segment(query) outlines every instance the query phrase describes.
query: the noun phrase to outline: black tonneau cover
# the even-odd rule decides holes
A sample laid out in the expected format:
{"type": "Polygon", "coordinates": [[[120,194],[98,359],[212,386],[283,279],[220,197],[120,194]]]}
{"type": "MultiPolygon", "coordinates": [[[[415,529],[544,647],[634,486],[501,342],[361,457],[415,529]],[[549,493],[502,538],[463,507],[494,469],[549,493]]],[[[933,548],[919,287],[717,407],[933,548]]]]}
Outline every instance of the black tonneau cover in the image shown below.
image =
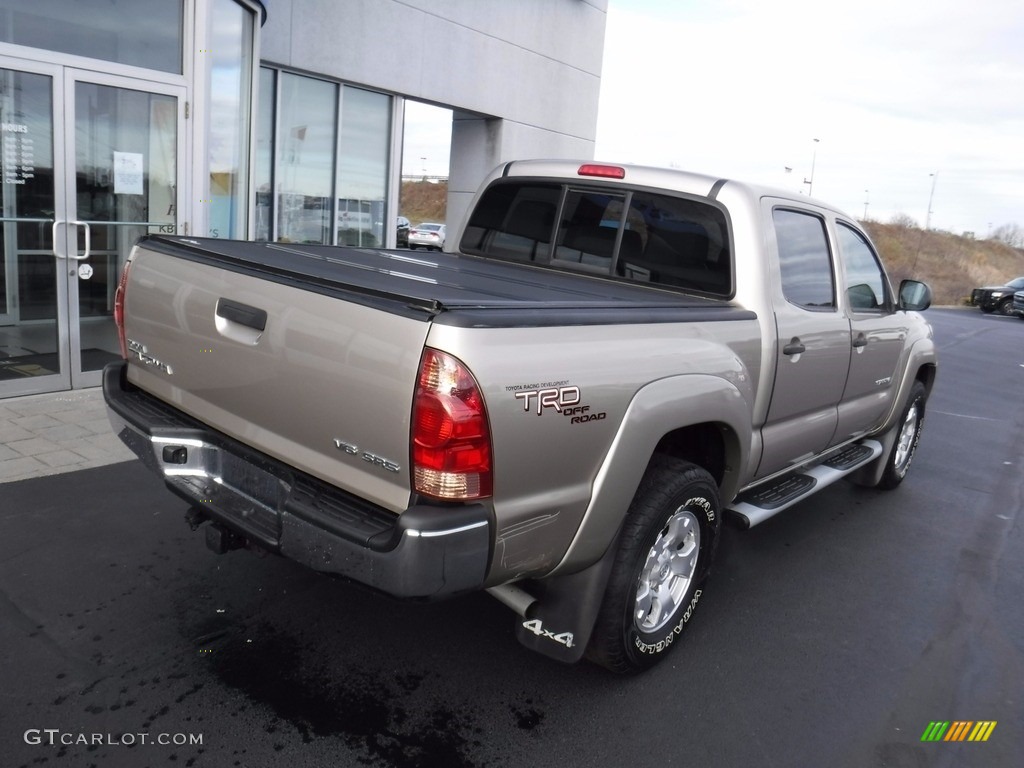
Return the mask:
{"type": "Polygon", "coordinates": [[[466,326],[537,326],[752,320],[756,316],[723,300],[706,298],[594,276],[458,254],[300,244],[268,243],[148,234],[137,243],[150,250],[326,294],[449,325],[466,326]]]}

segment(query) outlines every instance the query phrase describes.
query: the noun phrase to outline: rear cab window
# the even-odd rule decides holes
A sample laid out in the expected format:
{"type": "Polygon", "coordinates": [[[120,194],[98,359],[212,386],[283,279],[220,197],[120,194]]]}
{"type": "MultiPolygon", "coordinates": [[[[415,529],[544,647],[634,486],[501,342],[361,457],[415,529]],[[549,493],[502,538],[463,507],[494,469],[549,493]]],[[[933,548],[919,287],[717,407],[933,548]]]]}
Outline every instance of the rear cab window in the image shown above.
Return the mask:
{"type": "Polygon", "coordinates": [[[657,192],[544,181],[512,181],[496,182],[484,192],[465,229],[460,249],[464,253],[541,265],[721,297],[731,297],[734,291],[728,219],[721,209],[707,201],[657,192]]]}

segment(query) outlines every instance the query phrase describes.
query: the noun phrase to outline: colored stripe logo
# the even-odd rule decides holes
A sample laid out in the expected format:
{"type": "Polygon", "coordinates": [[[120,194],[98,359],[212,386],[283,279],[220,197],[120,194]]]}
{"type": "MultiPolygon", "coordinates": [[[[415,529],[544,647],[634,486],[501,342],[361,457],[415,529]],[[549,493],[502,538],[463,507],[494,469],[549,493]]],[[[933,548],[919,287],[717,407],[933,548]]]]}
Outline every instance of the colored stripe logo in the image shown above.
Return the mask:
{"type": "Polygon", "coordinates": [[[942,741],[961,742],[965,741],[978,742],[988,741],[998,721],[931,721],[921,737],[921,742],[935,742],[942,741]]]}

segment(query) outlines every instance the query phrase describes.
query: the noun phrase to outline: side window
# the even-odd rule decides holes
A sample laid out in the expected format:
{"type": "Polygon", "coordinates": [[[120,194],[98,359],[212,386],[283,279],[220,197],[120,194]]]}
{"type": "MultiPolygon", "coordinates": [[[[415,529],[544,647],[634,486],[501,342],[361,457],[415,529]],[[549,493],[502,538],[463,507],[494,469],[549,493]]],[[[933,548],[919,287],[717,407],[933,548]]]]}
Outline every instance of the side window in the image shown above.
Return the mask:
{"type": "Polygon", "coordinates": [[[787,301],[801,307],[812,310],[834,310],[836,305],[832,262],[824,221],[816,215],[784,209],[776,209],[773,214],[780,264],[783,291],[787,301]]]}
{"type": "Polygon", "coordinates": [[[875,255],[870,246],[860,233],[846,225],[839,223],[837,227],[840,248],[845,267],[845,290],[851,308],[856,311],[886,309],[888,302],[887,281],[875,255]]]}

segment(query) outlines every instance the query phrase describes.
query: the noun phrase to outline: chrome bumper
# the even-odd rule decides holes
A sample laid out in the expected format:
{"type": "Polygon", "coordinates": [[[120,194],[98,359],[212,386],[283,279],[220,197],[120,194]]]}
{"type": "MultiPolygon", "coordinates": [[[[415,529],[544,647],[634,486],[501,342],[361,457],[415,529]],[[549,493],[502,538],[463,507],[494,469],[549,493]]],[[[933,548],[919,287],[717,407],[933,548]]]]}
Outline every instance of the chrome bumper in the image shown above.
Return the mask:
{"type": "Polygon", "coordinates": [[[432,598],[482,589],[490,558],[490,514],[482,504],[442,507],[414,505],[397,516],[233,440],[125,382],[126,362],[108,364],[102,378],[109,419],[115,432],[149,469],[161,476],[170,490],[237,535],[316,570],[344,576],[397,597],[432,598]]]}

